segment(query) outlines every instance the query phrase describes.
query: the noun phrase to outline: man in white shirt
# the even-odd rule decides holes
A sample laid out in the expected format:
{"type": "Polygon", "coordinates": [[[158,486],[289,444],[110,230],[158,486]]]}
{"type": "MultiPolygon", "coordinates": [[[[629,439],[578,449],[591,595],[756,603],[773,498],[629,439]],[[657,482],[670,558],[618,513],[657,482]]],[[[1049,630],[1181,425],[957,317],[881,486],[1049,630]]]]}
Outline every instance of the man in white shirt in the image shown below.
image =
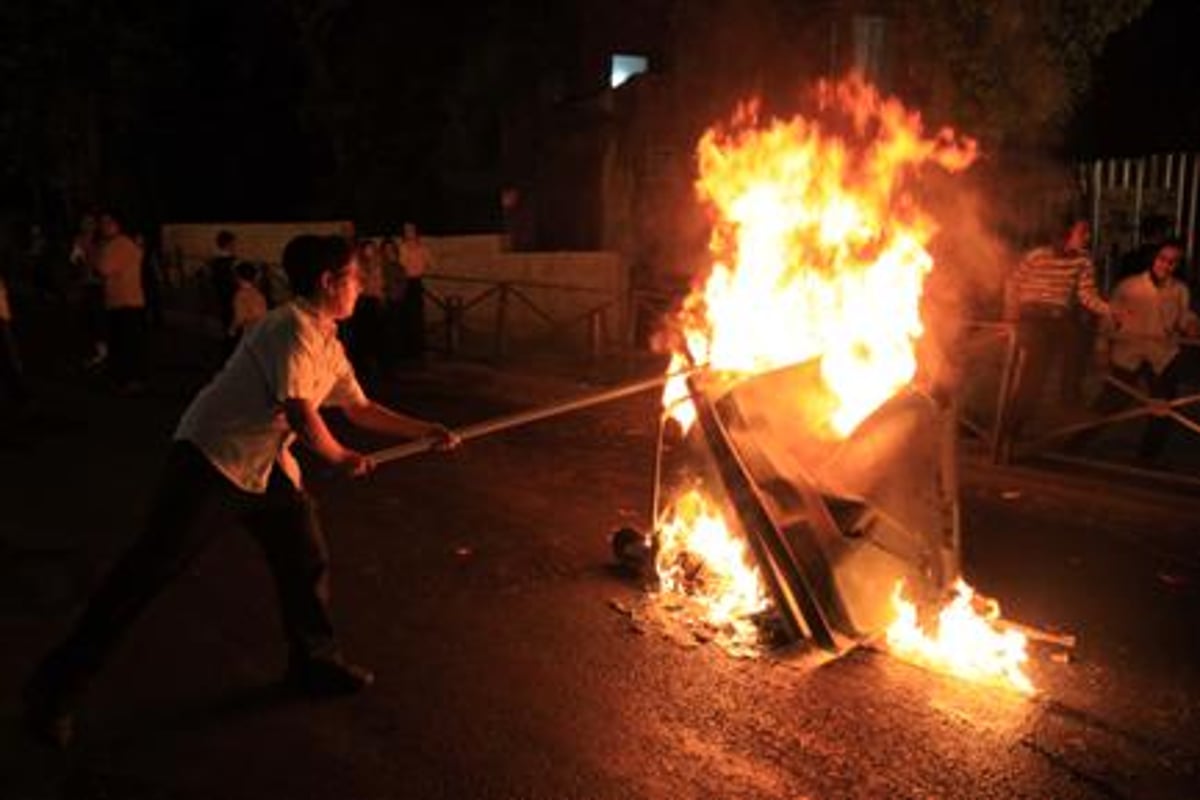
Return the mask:
{"type": "Polygon", "coordinates": [[[108,331],[109,360],[112,376],[120,389],[137,390],[145,378],[145,353],[146,341],[145,297],[142,279],[143,250],[123,231],[121,224],[113,213],[107,212],[99,216],[100,245],[95,268],[102,281],[108,331]]]}
{"type": "Polygon", "coordinates": [[[405,286],[400,302],[399,314],[401,325],[399,348],[402,358],[420,361],[424,358],[425,341],[424,296],[424,276],[433,266],[432,253],[422,239],[414,222],[405,222],[402,228],[402,237],[399,247],[399,260],[405,279],[405,286]]]}
{"type": "Polygon", "coordinates": [[[64,747],[73,735],[73,709],[125,630],[168,582],[181,572],[220,528],[204,521],[212,510],[232,513],[261,544],[277,585],[289,651],[289,682],[311,696],[354,693],[372,684],[373,674],[344,660],[334,636],[329,611],[328,559],[325,538],[289,445],[298,438],[321,458],[348,476],[362,476],[374,467],[369,457],[343,445],[330,432],[317,409],[338,405],[352,423],[379,433],[408,438],[430,437],[443,449],[457,445],[457,437],[444,427],[393,411],[366,398],[337,338],[337,322],[351,315],[360,290],[359,273],[350,245],[338,237],[300,236],[289,243],[282,258],[297,299],[273,311],[248,331],[223,368],[192,402],[179,423],[160,485],[141,536],[113,568],[66,639],[44,659],[25,687],[25,718],[31,733],[64,747]]]}
{"type": "MultiPolygon", "coordinates": [[[[1173,399],[1178,393],[1180,354],[1179,336],[1196,336],[1198,332],[1198,317],[1190,308],[1189,288],[1174,275],[1183,253],[1182,242],[1168,239],[1159,246],[1148,269],[1124,279],[1117,285],[1112,298],[1114,316],[1119,322],[1110,353],[1110,370],[1112,377],[1134,388],[1144,381],[1151,397],[1162,399],[1173,399]]],[[[1145,459],[1157,459],[1165,445],[1171,422],[1167,417],[1153,416],[1148,422],[1138,455],[1145,459]]],[[[1110,414],[1130,406],[1131,398],[1117,387],[1106,383],[1094,406],[1099,413],[1110,414]]]]}

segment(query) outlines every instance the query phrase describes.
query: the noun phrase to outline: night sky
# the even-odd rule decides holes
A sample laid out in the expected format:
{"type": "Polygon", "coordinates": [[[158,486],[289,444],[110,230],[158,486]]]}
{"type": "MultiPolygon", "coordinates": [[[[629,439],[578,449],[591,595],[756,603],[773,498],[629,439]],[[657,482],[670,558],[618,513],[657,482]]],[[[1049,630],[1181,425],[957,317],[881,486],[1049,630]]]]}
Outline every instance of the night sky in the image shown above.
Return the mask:
{"type": "Polygon", "coordinates": [[[89,205],[114,206],[141,225],[174,220],[353,218],[379,229],[412,217],[434,229],[496,228],[499,108],[522,88],[514,77],[538,73],[555,53],[546,36],[569,27],[570,15],[556,11],[557,3],[499,1],[485,5],[454,0],[420,4],[387,0],[175,0],[169,3],[48,0],[0,5],[0,202],[12,212],[37,218],[52,228],[67,226],[89,205]]]}
{"type": "Polygon", "coordinates": [[[1196,53],[1200,40],[1200,3],[1195,0],[1156,0],[1150,8],[1129,27],[1113,35],[1097,63],[1090,93],[1069,129],[1067,155],[1129,156],[1145,153],[1200,149],[1200,56],[1196,53]]]}
{"type": "MultiPolygon", "coordinates": [[[[505,115],[538,91],[546,76],[567,71],[596,10],[592,0],[472,3],[455,0],[420,4],[382,0],[179,0],[161,4],[46,0],[0,7],[0,100],[6,109],[0,123],[0,200],[8,213],[68,228],[84,206],[115,203],[146,224],[172,220],[354,218],[368,231],[382,231],[412,217],[434,232],[496,229],[499,224],[497,199],[505,181],[501,138],[505,115]]],[[[1200,138],[1200,107],[1195,92],[1200,64],[1194,53],[1200,1],[1157,0],[1141,18],[1111,39],[1097,66],[1092,88],[1068,129],[1063,156],[1118,155],[1195,147],[1200,138]]]]}

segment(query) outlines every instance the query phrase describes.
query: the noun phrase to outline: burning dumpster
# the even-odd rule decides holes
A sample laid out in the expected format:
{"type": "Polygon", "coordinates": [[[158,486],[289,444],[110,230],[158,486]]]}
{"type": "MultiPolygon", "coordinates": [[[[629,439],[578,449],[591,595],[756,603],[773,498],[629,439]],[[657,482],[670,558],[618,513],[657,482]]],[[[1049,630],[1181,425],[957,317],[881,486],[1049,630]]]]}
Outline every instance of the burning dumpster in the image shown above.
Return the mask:
{"type": "MultiPolygon", "coordinates": [[[[962,171],[975,159],[975,143],[947,129],[926,137],[919,116],[856,78],[818,87],[818,116],[758,125],[755,105],[740,108],[730,127],[710,130],[700,141],[698,193],[712,213],[711,268],[685,301],[670,332],[672,362],[663,376],[459,429],[461,439],[482,436],[662,386],[663,406],[653,480],[652,534],[623,527],[611,540],[621,564],[654,567],[659,602],[647,605],[678,613],[696,642],[716,639],[733,654],[755,653],[762,629],[777,619],[788,639],[806,638],[832,652],[869,641],[920,664],[1028,692],[1024,627],[1000,621],[998,604],[976,596],[960,575],[953,412],[924,387],[916,348],[924,329],[922,292],[935,262],[926,247],[939,226],[917,203],[922,171],[962,171]]],[[[434,443],[426,439],[375,453],[377,463],[421,452],[434,443]]]]}
{"type": "Polygon", "coordinates": [[[820,390],[812,363],[772,371],[726,387],[721,381],[692,380],[692,399],[699,421],[677,447],[666,450],[661,496],[675,496],[683,486],[713,499],[738,537],[747,542],[772,602],[790,636],[809,638],[827,649],[840,650],[880,633],[894,618],[892,590],[901,581],[919,601],[941,601],[959,574],[957,512],[951,415],[929,397],[913,390],[900,392],[859,425],[850,437],[832,443],[814,435],[801,408],[780,398],[800,398],[820,390]]]}
{"type": "Polygon", "coordinates": [[[1025,690],[1023,645],[994,628],[995,604],[978,613],[970,589],[961,581],[952,412],[925,390],[917,347],[927,320],[922,294],[935,262],[926,248],[940,226],[919,203],[928,171],[960,172],[976,158],[975,142],[946,129],[927,136],[918,115],[856,78],[819,85],[813,114],[761,123],[756,105],[742,106],[729,124],[708,130],[699,143],[697,193],[711,215],[710,267],[683,304],[669,333],[672,379],[666,384],[654,503],[656,572],[664,595],[686,595],[714,625],[753,638],[756,621],[773,609],[790,639],[803,637],[834,653],[867,641],[882,642],[929,665],[947,663],[957,673],[993,676],[1025,690]],[[949,636],[925,636],[931,610],[956,608],[949,636]],[[665,432],[678,424],[678,442],[665,432]]]}
{"type": "MultiPolygon", "coordinates": [[[[760,124],[755,106],[740,108],[729,126],[712,128],[700,141],[698,193],[712,217],[711,270],[684,303],[675,323],[672,371],[690,370],[666,386],[665,411],[686,433],[677,456],[704,467],[665,468],[656,521],[677,519],[673,506],[681,493],[701,492],[749,547],[754,569],[791,637],[804,636],[835,652],[882,632],[894,615],[892,595],[899,584],[920,603],[940,600],[960,574],[951,414],[919,389],[916,343],[924,331],[922,291],[934,264],[926,246],[939,227],[916,200],[923,170],[963,170],[975,158],[975,143],[948,130],[928,138],[917,115],[855,78],[819,85],[814,115],[760,124]]],[[[659,574],[670,571],[672,552],[687,552],[689,545],[660,535],[659,574]]]]}

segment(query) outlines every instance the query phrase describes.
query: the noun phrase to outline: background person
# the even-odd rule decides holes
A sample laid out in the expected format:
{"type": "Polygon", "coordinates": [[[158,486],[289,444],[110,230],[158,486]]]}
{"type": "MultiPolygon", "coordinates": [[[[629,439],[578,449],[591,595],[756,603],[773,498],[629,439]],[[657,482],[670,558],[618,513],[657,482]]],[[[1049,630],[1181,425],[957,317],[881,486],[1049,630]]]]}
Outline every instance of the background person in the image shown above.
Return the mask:
{"type": "MultiPolygon", "coordinates": [[[[1200,321],[1191,309],[1188,286],[1175,275],[1184,251],[1182,240],[1170,239],[1159,246],[1149,267],[1142,272],[1124,279],[1114,290],[1112,304],[1119,321],[1110,352],[1110,376],[1132,387],[1145,387],[1150,397],[1167,400],[1177,397],[1182,363],[1179,337],[1200,335],[1200,321]]],[[[1167,441],[1172,423],[1169,418],[1155,415],[1149,418],[1138,449],[1138,457],[1144,460],[1154,460],[1160,457],[1167,441]]],[[[1135,401],[1126,392],[1106,381],[1093,407],[1097,412],[1107,415],[1127,408],[1135,401]]],[[[1077,446],[1092,437],[1082,437],[1074,442],[1077,446]]]]}
{"type": "Polygon", "coordinates": [[[236,236],[228,230],[220,230],[215,237],[216,252],[207,264],[207,270],[217,306],[218,316],[222,331],[228,331],[232,322],[233,312],[232,305],[233,297],[236,287],[235,269],[237,260],[236,251],[236,236]]]}
{"type": "Polygon", "coordinates": [[[405,278],[404,291],[400,301],[400,311],[401,333],[400,337],[401,357],[412,360],[423,360],[425,347],[424,288],[423,278],[433,265],[432,253],[423,241],[414,223],[406,222],[403,226],[403,235],[398,250],[399,262],[405,278]]]}
{"type": "Polygon", "coordinates": [[[1114,286],[1129,277],[1142,274],[1150,268],[1162,244],[1167,241],[1171,234],[1171,220],[1163,214],[1152,214],[1144,217],[1139,224],[1139,245],[1126,253],[1119,259],[1116,279],[1114,286]]]}
{"type": "Polygon", "coordinates": [[[357,249],[357,258],[362,281],[362,290],[349,324],[350,357],[359,374],[365,377],[376,375],[382,365],[385,336],[385,279],[382,263],[375,243],[369,239],[361,242],[357,249]]]}
{"type": "Polygon", "coordinates": [[[331,621],[328,549],[315,507],[305,488],[290,446],[297,437],[319,457],[344,474],[357,478],[374,467],[369,457],[342,444],[328,429],[318,409],[337,405],[354,425],[389,436],[437,438],[443,448],[455,445],[458,439],[443,426],[397,413],[369,399],[361,389],[337,336],[337,322],[351,315],[361,286],[351,247],[339,237],[303,235],[290,241],[282,256],[296,299],[274,310],[250,330],[220,372],[197,394],[181,419],[142,533],[109,573],[66,638],[38,665],[23,691],[25,723],[32,734],[64,747],[73,735],[73,714],[89,683],[140,613],[224,529],[210,517],[215,511],[233,515],[259,541],[275,581],[288,648],[288,681],[311,696],[354,693],[373,683],[372,673],[345,661],[331,621]]]}
{"type": "Polygon", "coordinates": [[[84,366],[89,369],[101,367],[108,358],[108,345],[107,324],[104,302],[103,280],[95,270],[100,244],[96,213],[87,212],[81,218],[79,229],[73,240],[69,259],[80,285],[80,305],[89,352],[84,361],[84,366]]]}
{"type": "Polygon", "coordinates": [[[399,260],[399,250],[395,240],[391,237],[385,237],[380,241],[379,250],[380,263],[384,284],[384,322],[382,354],[385,363],[389,368],[394,366],[402,352],[401,341],[403,328],[402,305],[406,282],[406,278],[399,260]]]}
{"type": "Polygon", "coordinates": [[[227,354],[231,355],[237,344],[249,329],[253,325],[266,316],[268,309],[266,297],[258,286],[258,268],[254,263],[243,261],[235,266],[235,288],[232,301],[232,318],[230,327],[227,332],[227,340],[226,344],[227,354]]]}
{"type": "Polygon", "coordinates": [[[4,275],[0,272],[0,402],[18,411],[26,411],[29,401],[29,393],[12,324],[12,311],[9,294],[4,275]]]}
{"type": "Polygon", "coordinates": [[[1091,232],[1089,223],[1084,219],[1072,218],[1058,243],[1033,249],[1024,256],[1012,278],[1018,317],[1017,332],[1020,360],[1009,410],[1005,440],[1010,443],[1019,438],[1030,420],[1049,374],[1057,365],[1065,382],[1060,387],[1060,400],[1074,402],[1076,386],[1066,384],[1078,376],[1074,368],[1062,366],[1068,358],[1080,358],[1073,310],[1075,301],[1094,316],[1109,318],[1112,311],[1096,289],[1094,265],[1088,253],[1091,232]]]}
{"type": "Polygon", "coordinates": [[[141,391],[146,375],[146,333],[145,298],[142,276],[143,250],[123,232],[121,224],[113,213],[107,211],[99,216],[101,244],[97,258],[96,269],[103,282],[103,292],[109,340],[109,358],[110,374],[120,391],[141,391]]]}
{"type": "Polygon", "coordinates": [[[141,278],[145,297],[146,319],[147,326],[162,330],[165,325],[162,291],[163,280],[159,248],[152,238],[148,238],[145,233],[139,232],[132,237],[134,242],[142,251],[142,261],[141,278]]]}

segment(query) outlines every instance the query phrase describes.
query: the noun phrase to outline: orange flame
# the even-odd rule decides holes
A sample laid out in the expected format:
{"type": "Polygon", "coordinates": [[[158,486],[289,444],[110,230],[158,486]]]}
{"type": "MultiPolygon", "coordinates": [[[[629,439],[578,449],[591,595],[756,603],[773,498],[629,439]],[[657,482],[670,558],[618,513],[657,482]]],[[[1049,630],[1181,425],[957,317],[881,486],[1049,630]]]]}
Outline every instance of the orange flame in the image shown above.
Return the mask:
{"type": "Polygon", "coordinates": [[[656,567],[663,591],[689,598],[702,609],[704,619],[715,627],[730,630],[730,640],[740,645],[751,645],[757,640],[757,631],[752,618],[769,606],[758,570],[752,565],[745,541],[731,532],[725,519],[710,500],[694,487],[678,497],[660,523],[658,531],[659,543],[656,567]]]}
{"type": "MultiPolygon", "coordinates": [[[[758,127],[756,103],[740,107],[728,129],[712,128],[700,140],[698,194],[714,216],[710,247],[714,260],[706,283],[685,301],[679,320],[688,356],[716,372],[746,375],[819,358],[823,380],[838,402],[820,412],[823,433],[845,438],[868,415],[911,380],[917,370],[913,344],[923,331],[918,307],[923,284],[934,263],[925,247],[937,229],[932,219],[920,209],[911,193],[918,169],[929,162],[951,171],[965,169],[976,157],[975,143],[946,130],[926,138],[919,116],[856,77],[837,83],[822,82],[817,89],[822,122],[799,117],[758,127]]],[[[686,430],[693,415],[681,379],[668,384],[663,403],[686,430]]],[[[673,370],[689,360],[677,354],[673,370]]]]}
{"type": "MultiPolygon", "coordinates": [[[[668,370],[673,375],[695,363],[733,379],[816,359],[828,396],[795,398],[819,434],[842,439],[914,377],[917,367],[915,344],[923,332],[919,299],[934,262],[926,248],[938,227],[917,201],[916,190],[922,168],[932,165],[953,173],[967,168],[977,157],[976,143],[947,129],[926,136],[919,116],[856,77],[818,85],[818,115],[759,123],[756,103],[740,106],[728,127],[710,128],[699,141],[697,193],[712,215],[711,268],[703,285],[693,290],[677,316],[679,340],[668,370]]],[[[738,544],[738,557],[719,556],[718,562],[738,564],[732,577],[713,583],[734,597],[714,596],[706,601],[716,619],[728,619],[736,607],[760,610],[767,602],[758,573],[744,561],[744,550],[703,496],[692,492],[679,499],[665,517],[658,569],[665,586],[690,589],[680,566],[716,538],[721,553],[738,544]]],[[[898,594],[894,649],[971,676],[998,675],[1021,691],[1033,691],[1017,653],[1019,634],[995,633],[996,642],[975,631],[961,607],[970,610],[971,590],[961,583],[959,599],[942,612],[949,653],[934,659],[939,647],[920,635],[915,609],[898,594]]],[[[676,376],[665,386],[663,402],[666,413],[686,430],[696,417],[685,378],[676,376]]]]}
{"type": "Polygon", "coordinates": [[[1022,667],[1027,661],[1027,638],[1017,631],[1000,629],[999,623],[999,606],[993,601],[986,602],[981,613],[975,608],[979,603],[972,588],[961,579],[955,584],[955,597],[938,612],[936,626],[931,632],[921,626],[915,605],[904,597],[902,584],[898,583],[893,592],[893,604],[898,617],[887,631],[887,643],[890,650],[900,658],[937,671],[949,673],[973,681],[1011,688],[1024,694],[1033,694],[1034,686],[1022,667]]]}

